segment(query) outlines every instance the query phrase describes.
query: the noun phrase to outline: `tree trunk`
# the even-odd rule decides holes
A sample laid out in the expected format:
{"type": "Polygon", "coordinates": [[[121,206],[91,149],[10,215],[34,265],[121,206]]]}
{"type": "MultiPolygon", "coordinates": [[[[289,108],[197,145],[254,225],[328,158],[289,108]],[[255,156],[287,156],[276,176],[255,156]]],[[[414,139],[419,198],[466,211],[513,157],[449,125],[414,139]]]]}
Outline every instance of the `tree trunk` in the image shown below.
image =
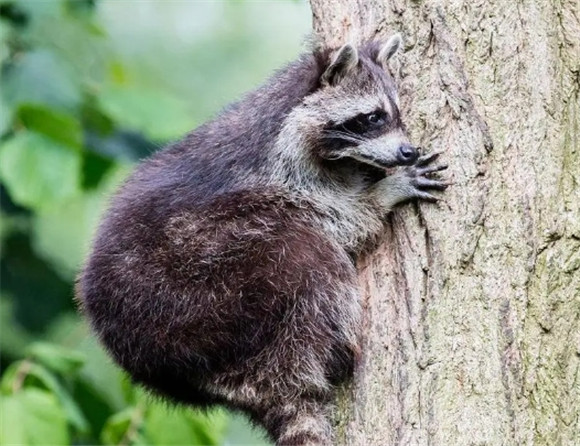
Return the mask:
{"type": "Polygon", "coordinates": [[[393,67],[411,140],[430,150],[443,150],[453,183],[438,206],[425,203],[406,205],[395,211],[379,249],[359,264],[365,309],[363,355],[352,384],[338,397],[337,434],[338,444],[367,445],[580,445],[580,14],[578,0],[478,0],[471,2],[431,0],[311,0],[315,32],[330,45],[402,32],[406,48],[393,67]]]}

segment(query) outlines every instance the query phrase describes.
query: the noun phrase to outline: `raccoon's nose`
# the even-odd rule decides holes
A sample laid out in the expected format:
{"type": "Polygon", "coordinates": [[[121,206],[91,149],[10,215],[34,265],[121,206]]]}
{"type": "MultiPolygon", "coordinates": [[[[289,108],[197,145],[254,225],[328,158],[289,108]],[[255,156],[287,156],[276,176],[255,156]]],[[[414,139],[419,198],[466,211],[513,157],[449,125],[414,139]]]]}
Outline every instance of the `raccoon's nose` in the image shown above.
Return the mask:
{"type": "Polygon", "coordinates": [[[398,157],[399,161],[405,164],[412,164],[418,159],[419,153],[417,148],[409,144],[404,144],[399,147],[398,152],[398,157]]]}

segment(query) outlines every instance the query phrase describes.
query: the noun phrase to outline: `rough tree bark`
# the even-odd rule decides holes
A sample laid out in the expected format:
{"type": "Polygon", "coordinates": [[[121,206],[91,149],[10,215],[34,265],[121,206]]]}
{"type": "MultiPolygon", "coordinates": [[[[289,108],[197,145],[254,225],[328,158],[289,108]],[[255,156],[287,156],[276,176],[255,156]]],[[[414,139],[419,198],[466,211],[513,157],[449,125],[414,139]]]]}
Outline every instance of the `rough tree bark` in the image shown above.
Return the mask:
{"type": "Polygon", "coordinates": [[[578,0],[474,0],[311,0],[315,32],[330,45],[402,32],[406,49],[393,69],[399,84],[403,112],[413,141],[432,150],[443,150],[454,183],[440,205],[414,204],[397,209],[378,251],[360,262],[360,280],[365,293],[364,358],[358,366],[353,384],[342,392],[338,402],[337,435],[339,445],[580,445],[580,16],[578,0]]]}

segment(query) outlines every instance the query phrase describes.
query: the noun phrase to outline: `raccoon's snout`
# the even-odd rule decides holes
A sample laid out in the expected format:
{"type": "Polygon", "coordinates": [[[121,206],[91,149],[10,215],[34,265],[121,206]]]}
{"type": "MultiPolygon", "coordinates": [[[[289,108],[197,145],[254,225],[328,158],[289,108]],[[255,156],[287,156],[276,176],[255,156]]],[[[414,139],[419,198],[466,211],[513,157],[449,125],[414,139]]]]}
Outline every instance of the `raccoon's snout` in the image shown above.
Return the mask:
{"type": "Polygon", "coordinates": [[[402,164],[413,164],[417,160],[419,156],[419,152],[417,148],[409,144],[402,144],[398,149],[397,156],[397,160],[402,164]]]}

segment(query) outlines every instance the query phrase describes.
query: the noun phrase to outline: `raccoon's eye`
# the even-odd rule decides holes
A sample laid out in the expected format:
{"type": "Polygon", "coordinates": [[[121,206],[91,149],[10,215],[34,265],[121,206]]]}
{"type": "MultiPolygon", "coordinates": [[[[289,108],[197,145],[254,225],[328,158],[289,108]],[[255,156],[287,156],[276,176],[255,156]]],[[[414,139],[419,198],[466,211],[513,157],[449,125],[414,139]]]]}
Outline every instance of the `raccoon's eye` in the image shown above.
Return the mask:
{"type": "Polygon", "coordinates": [[[380,113],[374,112],[369,114],[365,115],[365,117],[367,124],[371,127],[377,127],[381,126],[385,124],[385,117],[383,113],[380,113]]]}

